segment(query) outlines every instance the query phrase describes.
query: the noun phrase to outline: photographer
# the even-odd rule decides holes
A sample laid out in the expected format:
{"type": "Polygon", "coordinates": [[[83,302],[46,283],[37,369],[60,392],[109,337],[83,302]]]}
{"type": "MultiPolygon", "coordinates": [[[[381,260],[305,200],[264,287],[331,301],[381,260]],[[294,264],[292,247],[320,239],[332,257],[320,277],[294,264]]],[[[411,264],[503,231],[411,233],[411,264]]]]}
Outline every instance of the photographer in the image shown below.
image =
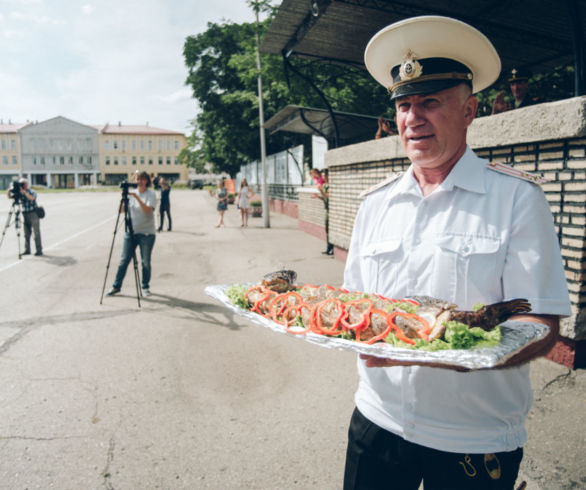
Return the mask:
{"type": "Polygon", "coordinates": [[[34,231],[35,250],[36,248],[35,256],[42,256],[42,245],[40,229],[40,220],[36,212],[37,205],[36,200],[37,196],[36,192],[28,187],[28,182],[26,178],[20,178],[19,181],[15,181],[12,186],[8,190],[7,194],[9,198],[14,199],[17,203],[21,203],[24,223],[24,231],[25,249],[22,255],[30,255],[31,251],[30,246],[31,231],[34,231]]]}
{"type": "MultiPolygon", "coordinates": [[[[144,171],[137,174],[136,192],[128,192],[128,188],[132,185],[123,183],[123,192],[127,192],[129,196],[128,203],[134,238],[134,242],[129,229],[125,234],[119,266],[113,285],[107,295],[112,296],[120,292],[127,268],[138,245],[140,249],[142,270],[142,292],[144,296],[150,296],[149,286],[151,274],[151,255],[156,235],[154,210],[156,206],[156,192],[147,189],[151,184],[151,177],[144,171]]],[[[124,206],[121,206],[121,212],[124,212],[124,206]]]]}

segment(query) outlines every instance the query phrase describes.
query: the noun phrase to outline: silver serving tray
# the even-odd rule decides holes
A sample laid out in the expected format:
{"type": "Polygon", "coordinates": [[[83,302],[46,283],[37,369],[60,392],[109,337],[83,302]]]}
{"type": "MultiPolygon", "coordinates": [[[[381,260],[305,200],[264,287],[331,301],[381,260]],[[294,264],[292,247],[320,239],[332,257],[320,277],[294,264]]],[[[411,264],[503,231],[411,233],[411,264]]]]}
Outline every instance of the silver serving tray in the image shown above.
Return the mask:
{"type": "Polygon", "coordinates": [[[303,334],[292,334],[287,332],[283,326],[258,314],[243,309],[232,304],[226,295],[226,291],[232,284],[207,286],[204,290],[206,294],[217,300],[230,310],[256,324],[270,329],[276,332],[286,334],[326,348],[351,351],[358,353],[405,362],[442,364],[461,367],[473,370],[478,369],[487,369],[497,367],[532,343],[542,339],[549,333],[549,329],[546,325],[530,322],[508,321],[501,324],[502,341],[498,346],[487,348],[433,351],[434,352],[395,347],[387,343],[363,344],[348,340],[320,335],[310,332],[303,334]]]}

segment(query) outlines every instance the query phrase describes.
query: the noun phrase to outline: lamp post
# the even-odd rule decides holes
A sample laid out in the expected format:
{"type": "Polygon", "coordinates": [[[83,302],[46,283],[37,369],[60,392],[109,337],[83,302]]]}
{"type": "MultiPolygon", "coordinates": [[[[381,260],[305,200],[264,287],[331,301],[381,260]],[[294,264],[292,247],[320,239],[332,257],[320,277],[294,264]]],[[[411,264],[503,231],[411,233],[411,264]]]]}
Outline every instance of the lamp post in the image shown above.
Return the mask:
{"type": "Polygon", "coordinates": [[[262,85],[260,54],[260,36],[258,26],[259,28],[259,11],[260,7],[257,1],[254,6],[256,17],[257,30],[256,37],[256,59],[258,74],[258,92],[259,114],[260,143],[261,145],[261,172],[262,176],[261,185],[261,190],[264,226],[266,228],[270,228],[270,216],[268,198],[268,192],[266,180],[267,171],[266,166],[266,147],[265,140],[264,117],[263,108],[262,85]]]}

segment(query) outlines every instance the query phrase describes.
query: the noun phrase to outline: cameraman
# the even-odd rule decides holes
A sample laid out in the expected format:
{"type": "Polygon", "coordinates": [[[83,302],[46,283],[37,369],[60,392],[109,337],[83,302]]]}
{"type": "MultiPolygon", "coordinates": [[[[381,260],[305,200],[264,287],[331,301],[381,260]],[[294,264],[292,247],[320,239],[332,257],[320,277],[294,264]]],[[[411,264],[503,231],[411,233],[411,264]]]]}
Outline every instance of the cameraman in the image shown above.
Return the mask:
{"type": "MultiPolygon", "coordinates": [[[[142,269],[142,295],[150,296],[149,286],[151,274],[151,255],[156,235],[154,210],[156,206],[156,192],[147,189],[151,184],[151,179],[148,173],[143,171],[137,174],[137,192],[128,192],[128,203],[134,238],[134,243],[128,230],[125,234],[119,266],[113,285],[107,295],[112,296],[120,292],[127,268],[138,245],[140,249],[142,269]]],[[[127,186],[123,192],[127,192],[127,186]]],[[[121,212],[125,211],[121,206],[121,212]]]]}
{"type": "Polygon", "coordinates": [[[7,196],[21,203],[24,223],[24,233],[25,249],[22,255],[30,255],[31,251],[30,246],[31,230],[34,231],[34,238],[36,251],[35,256],[42,256],[42,245],[40,229],[40,220],[36,212],[37,205],[36,200],[37,196],[36,192],[28,187],[28,180],[25,178],[20,178],[18,182],[13,182],[12,187],[8,189],[7,196]]]}

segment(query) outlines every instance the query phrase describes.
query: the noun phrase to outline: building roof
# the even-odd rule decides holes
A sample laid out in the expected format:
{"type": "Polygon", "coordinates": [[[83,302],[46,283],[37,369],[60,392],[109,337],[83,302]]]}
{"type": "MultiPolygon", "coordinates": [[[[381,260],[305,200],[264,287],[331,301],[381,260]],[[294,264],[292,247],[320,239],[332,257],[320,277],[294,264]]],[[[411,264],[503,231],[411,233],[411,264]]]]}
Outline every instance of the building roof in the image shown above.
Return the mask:
{"type": "Polygon", "coordinates": [[[111,134],[126,135],[130,134],[141,135],[178,135],[185,136],[183,133],[175,131],[154,127],[147,125],[123,125],[119,123],[114,125],[107,123],[104,125],[92,126],[100,130],[101,134],[111,134]]]}
{"type": "Polygon", "coordinates": [[[294,55],[355,66],[364,68],[364,50],[371,37],[382,28],[394,22],[410,17],[422,15],[441,15],[456,18],[477,28],[491,40],[501,57],[503,74],[508,74],[513,67],[526,67],[535,72],[544,72],[565,64],[577,62],[576,96],[584,93],[584,33],[586,29],[586,0],[574,0],[560,3],[529,0],[514,2],[487,0],[398,0],[283,0],[276,15],[264,37],[260,48],[261,52],[279,54],[286,56],[294,55]]]}
{"type": "Polygon", "coordinates": [[[20,129],[32,123],[28,122],[26,123],[14,123],[8,122],[10,123],[0,123],[0,133],[15,133],[20,129]]]}

